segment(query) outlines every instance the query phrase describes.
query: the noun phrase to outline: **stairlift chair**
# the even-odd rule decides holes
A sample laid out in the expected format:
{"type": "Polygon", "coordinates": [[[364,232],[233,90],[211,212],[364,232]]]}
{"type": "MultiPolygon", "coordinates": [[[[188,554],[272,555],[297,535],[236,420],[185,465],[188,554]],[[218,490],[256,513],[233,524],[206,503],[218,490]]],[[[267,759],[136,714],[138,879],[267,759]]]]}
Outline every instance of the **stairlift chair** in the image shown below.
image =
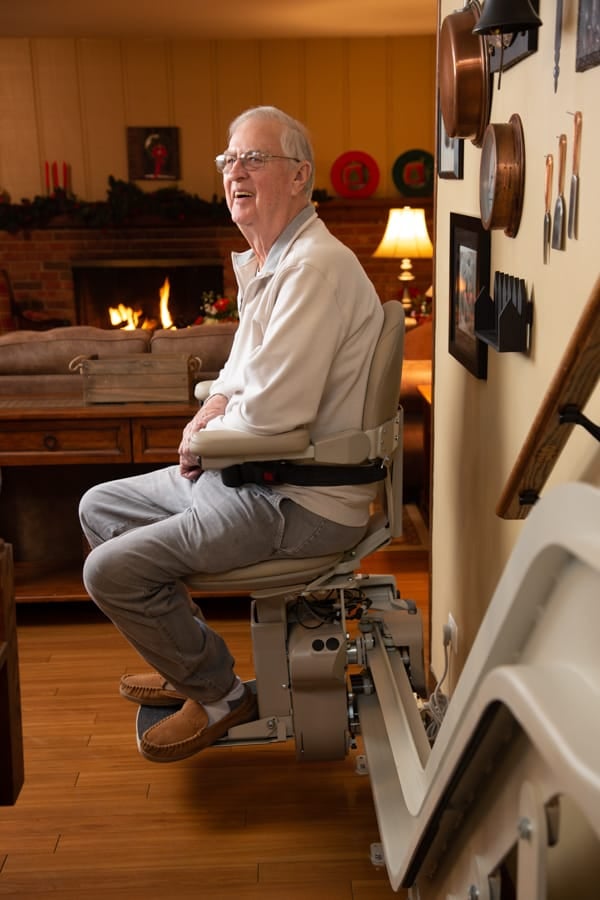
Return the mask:
{"type": "MultiPolygon", "coordinates": [[[[370,369],[362,430],[333,435],[313,444],[307,428],[280,435],[258,436],[241,433],[203,430],[196,435],[191,449],[198,454],[204,469],[219,469],[226,472],[243,461],[283,461],[303,466],[376,467],[381,473],[381,499],[373,513],[365,537],[350,551],[317,558],[272,560],[216,575],[198,574],[185,579],[191,590],[221,593],[247,591],[252,598],[251,629],[259,719],[231,729],[223,744],[272,742],[294,739],[298,759],[343,759],[359,727],[353,687],[347,673],[349,666],[364,666],[366,647],[372,643],[375,623],[398,665],[404,666],[413,689],[423,695],[425,688],[421,615],[414,603],[400,599],[393,576],[364,576],[358,573],[361,560],[402,533],[402,411],[397,407],[403,355],[404,313],[399,301],[384,303],[384,321],[370,369]],[[355,616],[361,633],[354,640],[349,639],[348,622],[355,616]]],[[[355,689],[366,689],[358,680],[355,689]]]]}
{"type": "Polygon", "coordinates": [[[421,619],[415,605],[399,597],[393,577],[360,575],[360,561],[400,533],[402,412],[397,407],[403,346],[403,314],[399,304],[387,302],[382,333],[372,362],[362,430],[313,444],[306,430],[266,438],[206,431],[198,433],[195,448],[205,468],[226,469],[244,460],[290,460],[303,465],[382,465],[385,471],[380,510],[374,511],[366,537],[350,552],[317,559],[272,561],[215,576],[190,576],[188,586],[203,592],[247,591],[252,597],[251,621],[259,720],[233,728],[222,742],[226,745],[294,740],[298,759],[341,759],[360,732],[378,822],[380,842],[371,847],[372,862],[386,867],[392,889],[408,888],[410,900],[565,900],[595,900],[600,882],[600,660],[600,489],[579,483],[561,485],[548,492],[532,510],[491,600],[434,741],[430,740],[418,695],[425,696],[421,619]]]}

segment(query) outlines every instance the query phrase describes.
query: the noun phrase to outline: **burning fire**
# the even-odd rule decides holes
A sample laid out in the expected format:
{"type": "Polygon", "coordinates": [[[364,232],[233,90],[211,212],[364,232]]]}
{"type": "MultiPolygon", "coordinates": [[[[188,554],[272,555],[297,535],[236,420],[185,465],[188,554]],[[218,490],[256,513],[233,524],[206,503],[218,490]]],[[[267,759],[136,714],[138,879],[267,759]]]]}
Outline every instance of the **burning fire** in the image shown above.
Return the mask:
{"type": "MultiPolygon", "coordinates": [[[[125,330],[134,330],[140,327],[143,329],[153,329],[157,324],[155,320],[145,319],[143,311],[139,309],[134,309],[123,304],[120,304],[116,307],[109,307],[109,314],[111,326],[125,330]],[[142,325],[139,324],[143,318],[142,325]]],[[[159,309],[161,325],[165,329],[172,329],[175,327],[168,308],[170,293],[170,283],[167,277],[159,291],[160,299],[160,305],[159,309]]]]}
{"type": "Polygon", "coordinates": [[[163,329],[170,329],[174,328],[174,324],[170,315],[168,307],[170,292],[170,283],[168,278],[166,278],[159,292],[160,298],[160,318],[163,329]]]}
{"type": "Polygon", "coordinates": [[[137,328],[139,320],[142,315],[142,311],[133,309],[122,304],[119,304],[118,307],[109,307],[109,313],[111,325],[115,327],[121,327],[125,330],[133,330],[137,328]]]}

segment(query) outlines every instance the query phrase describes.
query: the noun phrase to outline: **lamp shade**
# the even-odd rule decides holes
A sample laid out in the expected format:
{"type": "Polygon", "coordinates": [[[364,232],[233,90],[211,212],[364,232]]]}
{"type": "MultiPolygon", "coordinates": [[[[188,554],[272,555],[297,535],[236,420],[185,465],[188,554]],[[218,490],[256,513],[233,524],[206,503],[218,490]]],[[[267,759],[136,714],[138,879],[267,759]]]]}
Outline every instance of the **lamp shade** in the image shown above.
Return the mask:
{"type": "Polygon", "coordinates": [[[423,258],[431,258],[433,254],[433,247],[427,229],[424,209],[406,206],[400,209],[390,209],[385,233],[373,256],[379,258],[406,258],[410,259],[423,258]]]}

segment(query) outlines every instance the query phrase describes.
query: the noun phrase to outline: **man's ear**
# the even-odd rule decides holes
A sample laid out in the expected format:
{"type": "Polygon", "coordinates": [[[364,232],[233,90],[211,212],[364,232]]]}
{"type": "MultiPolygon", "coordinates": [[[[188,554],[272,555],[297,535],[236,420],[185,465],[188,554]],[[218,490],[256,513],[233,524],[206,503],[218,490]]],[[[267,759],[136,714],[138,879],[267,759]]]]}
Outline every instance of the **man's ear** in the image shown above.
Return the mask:
{"type": "Polygon", "coordinates": [[[293,181],[294,193],[299,193],[303,191],[311,175],[311,164],[307,161],[303,161],[298,167],[293,181]]]}

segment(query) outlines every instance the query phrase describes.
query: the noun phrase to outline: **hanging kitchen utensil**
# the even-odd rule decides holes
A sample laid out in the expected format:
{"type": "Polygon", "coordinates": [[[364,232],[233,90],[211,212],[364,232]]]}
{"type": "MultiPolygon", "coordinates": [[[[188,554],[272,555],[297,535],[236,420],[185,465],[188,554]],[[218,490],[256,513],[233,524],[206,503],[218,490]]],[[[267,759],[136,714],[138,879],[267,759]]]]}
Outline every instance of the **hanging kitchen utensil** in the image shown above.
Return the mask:
{"type": "Polygon", "coordinates": [[[573,239],[578,239],[578,213],[579,179],[580,154],[582,123],[582,113],[578,110],[574,115],[573,167],[572,171],[569,206],[568,219],[568,238],[573,239]]]}
{"type": "Polygon", "coordinates": [[[557,0],[555,30],[554,59],[553,78],[554,76],[554,92],[557,92],[558,81],[560,69],[560,58],[562,34],[563,8],[563,0],[557,0]]]}
{"type": "Polygon", "coordinates": [[[552,238],[552,249],[565,250],[565,205],[564,194],[566,159],[566,153],[567,141],[566,134],[561,134],[559,138],[558,163],[558,194],[555,205],[552,238]]]}
{"type": "Polygon", "coordinates": [[[543,238],[543,261],[546,265],[549,259],[551,242],[551,198],[553,171],[553,157],[551,153],[546,156],[545,175],[545,208],[543,238]]]}

